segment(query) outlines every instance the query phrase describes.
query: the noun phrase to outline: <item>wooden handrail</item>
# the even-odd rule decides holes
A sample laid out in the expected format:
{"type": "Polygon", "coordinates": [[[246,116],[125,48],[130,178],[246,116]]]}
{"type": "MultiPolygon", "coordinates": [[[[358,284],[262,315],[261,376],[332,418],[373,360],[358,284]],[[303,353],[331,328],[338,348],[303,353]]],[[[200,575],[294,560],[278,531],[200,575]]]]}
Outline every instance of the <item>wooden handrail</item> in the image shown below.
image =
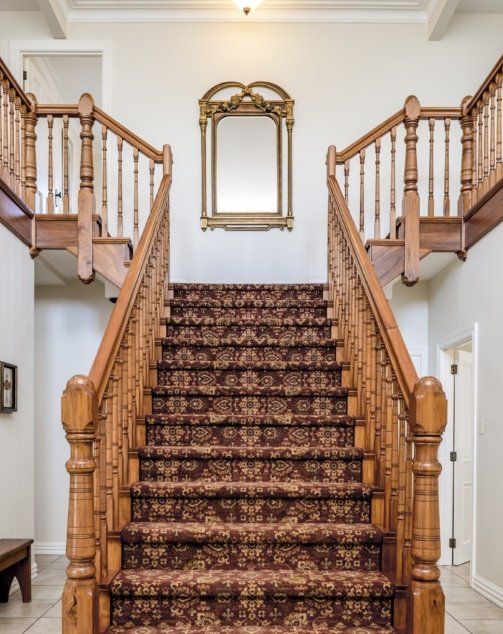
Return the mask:
{"type": "Polygon", "coordinates": [[[5,63],[1,57],[0,60],[0,72],[1,76],[0,79],[6,79],[14,90],[16,94],[20,99],[23,104],[29,111],[31,108],[31,101],[27,95],[21,87],[12,73],[5,63]]]}
{"type": "Polygon", "coordinates": [[[382,123],[361,137],[359,139],[342,151],[336,154],[336,164],[342,164],[347,160],[355,156],[363,149],[367,147],[385,134],[404,121],[405,117],[405,109],[403,108],[382,123]]]}
{"type": "Polygon", "coordinates": [[[475,94],[466,105],[467,112],[470,112],[477,103],[482,97],[484,93],[490,86],[490,85],[495,79],[498,74],[503,72],[503,55],[502,55],[488,74],[475,94]]]}
{"type": "Polygon", "coordinates": [[[102,341],[92,366],[89,376],[95,387],[99,399],[101,400],[115,356],[123,336],[129,316],[133,307],[137,292],[146,264],[153,238],[157,231],[161,220],[164,205],[171,186],[172,176],[171,170],[172,160],[170,146],[166,145],[164,149],[164,175],[155,199],[153,208],[143,232],[127,275],[104,334],[102,341]]]}
{"type": "Polygon", "coordinates": [[[327,160],[328,184],[329,191],[336,201],[340,211],[340,217],[345,230],[348,242],[351,246],[358,272],[380,329],[381,333],[401,387],[405,401],[408,403],[418,376],[392,311],[362,242],[336,179],[335,174],[336,149],[333,145],[329,147],[327,160]]]}
{"type": "Polygon", "coordinates": [[[78,104],[37,104],[37,116],[45,117],[49,115],[60,116],[67,115],[71,117],[78,117],[79,113],[78,104]]]}
{"type": "Polygon", "coordinates": [[[106,126],[110,130],[151,159],[158,163],[163,163],[163,152],[158,150],[139,137],[99,108],[95,106],[94,111],[95,119],[106,126]]]}

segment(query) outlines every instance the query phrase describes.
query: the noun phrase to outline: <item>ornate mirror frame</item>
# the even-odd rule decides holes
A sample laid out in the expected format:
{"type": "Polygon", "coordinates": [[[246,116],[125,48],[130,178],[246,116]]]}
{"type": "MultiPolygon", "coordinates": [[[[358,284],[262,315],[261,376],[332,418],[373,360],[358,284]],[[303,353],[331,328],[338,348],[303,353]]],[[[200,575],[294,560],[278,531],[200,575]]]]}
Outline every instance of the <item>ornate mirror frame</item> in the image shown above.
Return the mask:
{"type": "Polygon", "coordinates": [[[204,232],[208,228],[222,227],[227,230],[268,230],[275,227],[291,231],[293,227],[292,192],[292,131],[294,123],[293,110],[294,102],[286,91],[273,83],[257,81],[247,85],[237,82],[223,82],[213,87],[199,100],[200,112],[202,176],[202,202],[201,227],[204,232]],[[276,126],[277,203],[276,209],[269,211],[218,211],[217,172],[217,141],[219,124],[226,117],[270,117],[276,126]],[[207,134],[208,122],[210,123],[211,137],[210,169],[211,173],[211,212],[208,216],[208,163],[207,134]],[[236,88],[239,92],[226,99],[218,99],[218,93],[236,88]],[[266,99],[257,90],[265,89],[277,97],[273,99],[266,99]],[[287,214],[283,216],[284,180],[287,188],[286,202],[287,206],[287,214]],[[286,130],[286,170],[284,164],[284,126],[286,130]]]}

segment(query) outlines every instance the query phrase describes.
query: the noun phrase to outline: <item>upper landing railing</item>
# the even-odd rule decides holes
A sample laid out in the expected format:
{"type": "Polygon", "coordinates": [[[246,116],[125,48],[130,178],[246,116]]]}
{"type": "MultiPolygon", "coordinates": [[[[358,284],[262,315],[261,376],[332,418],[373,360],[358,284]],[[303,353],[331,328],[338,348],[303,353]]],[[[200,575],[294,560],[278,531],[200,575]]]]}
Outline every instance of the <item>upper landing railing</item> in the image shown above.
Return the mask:
{"type": "MultiPolygon", "coordinates": [[[[107,238],[131,238],[133,249],[138,245],[140,236],[149,216],[164,173],[163,165],[164,149],[158,150],[135,134],[95,105],[91,95],[84,93],[77,104],[38,104],[35,95],[24,93],[4,63],[0,60],[0,173],[4,183],[31,212],[51,216],[55,214],[78,214],[78,275],[83,282],[91,282],[94,276],[92,252],[92,238],[99,236],[107,238]]],[[[37,239],[34,231],[29,241],[34,256],[37,252],[37,239]]]]}
{"type": "MultiPolygon", "coordinates": [[[[405,240],[404,283],[414,284],[419,277],[419,225],[421,217],[467,220],[474,206],[488,195],[503,178],[502,147],[502,95],[503,55],[473,97],[465,97],[459,107],[423,107],[414,95],[407,98],[401,110],[343,150],[336,152],[337,180],[362,240],[397,240],[403,220],[401,235],[405,240]]],[[[465,245],[462,239],[460,251],[464,251],[465,245]]]]}

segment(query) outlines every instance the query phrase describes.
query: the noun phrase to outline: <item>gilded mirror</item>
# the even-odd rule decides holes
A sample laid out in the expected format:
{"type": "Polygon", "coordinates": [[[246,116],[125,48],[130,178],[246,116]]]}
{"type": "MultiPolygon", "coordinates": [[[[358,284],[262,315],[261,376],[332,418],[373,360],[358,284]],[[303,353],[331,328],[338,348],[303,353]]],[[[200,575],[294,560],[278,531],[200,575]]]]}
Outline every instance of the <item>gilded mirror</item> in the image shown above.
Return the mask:
{"type": "Polygon", "coordinates": [[[268,230],[274,227],[291,230],[293,226],[292,193],[292,155],[293,101],[283,89],[269,82],[257,82],[247,85],[236,82],[225,82],[211,88],[199,102],[202,158],[202,204],[201,229],[221,227],[227,230],[268,230]]]}

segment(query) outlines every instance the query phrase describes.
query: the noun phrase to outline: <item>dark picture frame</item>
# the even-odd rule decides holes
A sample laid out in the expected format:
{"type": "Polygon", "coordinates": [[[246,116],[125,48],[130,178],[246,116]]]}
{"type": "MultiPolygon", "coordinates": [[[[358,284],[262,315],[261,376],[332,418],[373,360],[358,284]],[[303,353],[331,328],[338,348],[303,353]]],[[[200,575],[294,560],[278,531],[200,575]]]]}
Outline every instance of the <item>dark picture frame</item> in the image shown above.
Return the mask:
{"type": "Polygon", "coordinates": [[[4,362],[0,362],[0,413],[11,413],[17,411],[17,366],[15,365],[4,362]]]}

